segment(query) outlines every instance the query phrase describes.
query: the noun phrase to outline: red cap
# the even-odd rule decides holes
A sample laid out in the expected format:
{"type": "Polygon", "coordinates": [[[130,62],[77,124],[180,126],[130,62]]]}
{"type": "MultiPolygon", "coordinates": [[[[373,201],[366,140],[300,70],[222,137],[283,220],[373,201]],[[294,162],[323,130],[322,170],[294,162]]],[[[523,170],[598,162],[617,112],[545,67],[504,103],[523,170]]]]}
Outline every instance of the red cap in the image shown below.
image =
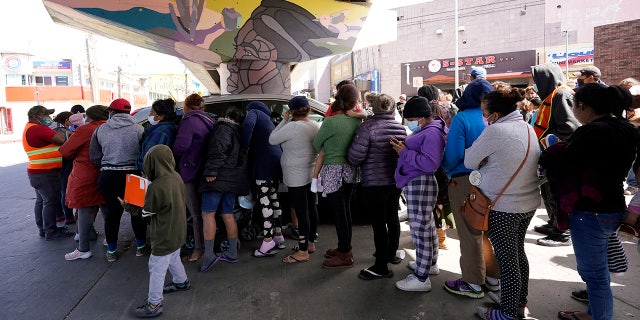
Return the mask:
{"type": "Polygon", "coordinates": [[[131,105],[128,100],[121,98],[115,100],[109,105],[108,109],[113,110],[130,112],[131,110],[131,105]]]}

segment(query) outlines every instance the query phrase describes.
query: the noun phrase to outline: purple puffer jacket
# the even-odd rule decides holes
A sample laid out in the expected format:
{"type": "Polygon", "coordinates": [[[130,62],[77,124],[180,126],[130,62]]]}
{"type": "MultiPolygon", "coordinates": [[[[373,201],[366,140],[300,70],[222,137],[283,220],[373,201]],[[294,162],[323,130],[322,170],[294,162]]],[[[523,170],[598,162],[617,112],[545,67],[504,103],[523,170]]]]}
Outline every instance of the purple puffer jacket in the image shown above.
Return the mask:
{"type": "Polygon", "coordinates": [[[433,174],[440,166],[442,162],[446,139],[448,130],[442,120],[438,119],[434,119],[419,131],[413,134],[406,139],[406,147],[401,151],[395,176],[397,188],[402,188],[408,184],[408,182],[417,177],[423,175],[433,174]]]}
{"type": "Polygon", "coordinates": [[[184,182],[189,182],[198,176],[202,169],[207,143],[207,139],[215,123],[207,114],[200,110],[193,110],[186,113],[180,122],[173,148],[174,155],[178,161],[178,170],[184,182]]]}
{"type": "Polygon", "coordinates": [[[376,114],[371,118],[363,122],[359,127],[348,153],[348,158],[350,163],[355,166],[360,166],[362,175],[361,180],[362,186],[382,186],[395,184],[394,174],[399,156],[390,144],[391,137],[397,137],[403,141],[406,136],[406,131],[404,127],[394,119],[394,115],[382,114],[376,114]]]}

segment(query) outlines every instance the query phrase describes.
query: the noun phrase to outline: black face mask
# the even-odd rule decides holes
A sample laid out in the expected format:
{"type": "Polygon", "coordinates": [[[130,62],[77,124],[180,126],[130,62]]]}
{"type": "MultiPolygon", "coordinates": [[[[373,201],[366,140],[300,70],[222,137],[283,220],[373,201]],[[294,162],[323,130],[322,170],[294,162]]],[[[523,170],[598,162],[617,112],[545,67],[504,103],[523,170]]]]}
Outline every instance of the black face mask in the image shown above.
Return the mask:
{"type": "Polygon", "coordinates": [[[578,86],[584,86],[585,82],[584,84],[584,79],[582,79],[578,78],[577,81],[578,86]]]}
{"type": "Polygon", "coordinates": [[[530,99],[529,101],[535,105],[537,107],[541,105],[542,103],[542,101],[540,97],[536,96],[536,97],[530,99]]]}

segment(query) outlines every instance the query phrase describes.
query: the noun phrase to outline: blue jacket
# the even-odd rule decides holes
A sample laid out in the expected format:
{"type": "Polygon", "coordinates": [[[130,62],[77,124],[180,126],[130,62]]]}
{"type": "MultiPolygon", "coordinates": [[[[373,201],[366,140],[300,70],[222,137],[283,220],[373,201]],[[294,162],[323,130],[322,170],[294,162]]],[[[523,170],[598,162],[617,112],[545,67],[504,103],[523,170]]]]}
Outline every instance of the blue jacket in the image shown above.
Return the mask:
{"type": "Polygon", "coordinates": [[[147,152],[154,146],[160,144],[168,146],[169,148],[173,148],[177,127],[174,121],[169,120],[167,121],[163,121],[155,125],[146,128],[143,134],[141,144],[141,152],[137,159],[137,166],[140,171],[143,171],[143,159],[147,152]]]}
{"type": "Polygon", "coordinates": [[[448,134],[444,157],[442,164],[443,169],[446,171],[449,177],[459,174],[468,173],[472,171],[464,166],[464,159],[465,149],[469,148],[480,135],[486,126],[483,118],[481,109],[479,108],[467,109],[460,112],[453,118],[448,134]]]}
{"type": "Polygon", "coordinates": [[[459,109],[461,111],[468,109],[476,108],[480,108],[481,99],[484,94],[493,91],[493,88],[490,83],[486,80],[482,78],[477,78],[469,83],[466,87],[460,99],[456,100],[455,104],[459,109]]]}
{"type": "Polygon", "coordinates": [[[247,115],[242,126],[242,148],[248,150],[249,166],[249,173],[252,180],[282,181],[282,171],[280,163],[282,152],[280,145],[271,145],[268,138],[275,127],[270,117],[271,111],[263,102],[257,101],[252,101],[247,106],[247,115]]]}

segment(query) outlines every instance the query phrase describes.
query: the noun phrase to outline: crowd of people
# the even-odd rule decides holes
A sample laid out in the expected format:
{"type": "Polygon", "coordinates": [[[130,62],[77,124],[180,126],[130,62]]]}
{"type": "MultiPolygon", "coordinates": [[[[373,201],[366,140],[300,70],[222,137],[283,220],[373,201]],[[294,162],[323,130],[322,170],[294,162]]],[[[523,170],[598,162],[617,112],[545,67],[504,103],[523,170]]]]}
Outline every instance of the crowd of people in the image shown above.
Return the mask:
{"type": "Polygon", "coordinates": [[[400,96],[399,104],[387,93],[362,94],[350,81],[342,81],[321,125],[309,118],[311,108],[305,96],[292,97],[280,123],[274,125],[269,107],[260,101],[250,101],[245,110],[232,108],[216,121],[204,111],[204,98],[194,93],[184,100],[184,117],[176,116],[176,102],[170,99],[154,101],[146,130],[130,116],[131,104],[125,99],[115,99],[108,107],[96,105],[84,110],[80,105],[51,119],[54,110],[37,105],[30,109],[22,141],[29,160],[27,174],[36,193],[35,220],[41,236],[50,241],[75,236],[79,245],[64,257],[67,261],[91,258],[90,242],[98,239],[93,223],[99,211],[103,218],[107,262],[118,261],[118,233],[123,212],[129,212],[138,256],[149,256],[149,294],[143,305],[132,311],[139,318],[161,315],[163,294],[191,288],[183,263],[196,262],[205,273],[218,262],[237,263],[240,259],[237,221],[234,212],[239,197],[253,197],[261,214],[262,242],[251,254],[255,258],[272,257],[285,247],[279,184],[286,186],[296,220],[296,247],[281,259],[284,264],[308,262],[316,250],[318,223],[317,197],[325,197],[335,226],[338,244],[324,253],[323,268],[353,267],[351,197],[359,182],[372,227],[375,262],[357,274],[363,281],[394,277],[389,264],[400,264],[398,202],[402,195],[406,200],[410,233],[416,253],[409,265],[412,272],[394,285],[402,291],[431,291],[430,277],[439,274],[438,250],[447,249],[446,228],[456,229],[460,245],[460,278],[445,281],[444,289],[450,293],[477,299],[489,295],[497,305],[477,307],[477,315],[484,319],[514,319],[527,317],[529,265],[524,246],[525,234],[537,208],[544,202],[550,222],[534,229],[546,235],[537,244],[551,246],[573,244],[580,276],[586,283],[586,291],[571,293],[590,302],[588,311],[559,311],[559,319],[613,319],[613,299],[609,283],[611,273],[625,272],[628,267],[617,233],[619,226],[638,237],[640,198],[626,209],[624,181],[635,174],[640,164],[633,166],[640,137],[637,129],[640,87],[634,79],[625,79],[620,86],[605,86],[596,67],[582,69],[576,88],[569,88],[560,68],[552,63],[532,67],[534,87],[518,88],[502,82],[489,83],[485,68],[472,68],[470,81],[455,100],[433,85],[423,85],[413,97],[400,96]],[[473,184],[495,203],[489,215],[487,232],[474,229],[461,210],[473,184]],[[126,180],[129,174],[144,176],[151,181],[142,208],[124,200],[126,180]],[[186,217],[191,214],[195,242],[192,254],[181,258],[180,251],[186,237],[186,217]],[[217,214],[224,224],[228,246],[216,248],[217,214]],[[172,273],[172,282],[164,284],[166,270],[172,273]],[[77,224],[75,233],[63,225],[77,224]]]}

